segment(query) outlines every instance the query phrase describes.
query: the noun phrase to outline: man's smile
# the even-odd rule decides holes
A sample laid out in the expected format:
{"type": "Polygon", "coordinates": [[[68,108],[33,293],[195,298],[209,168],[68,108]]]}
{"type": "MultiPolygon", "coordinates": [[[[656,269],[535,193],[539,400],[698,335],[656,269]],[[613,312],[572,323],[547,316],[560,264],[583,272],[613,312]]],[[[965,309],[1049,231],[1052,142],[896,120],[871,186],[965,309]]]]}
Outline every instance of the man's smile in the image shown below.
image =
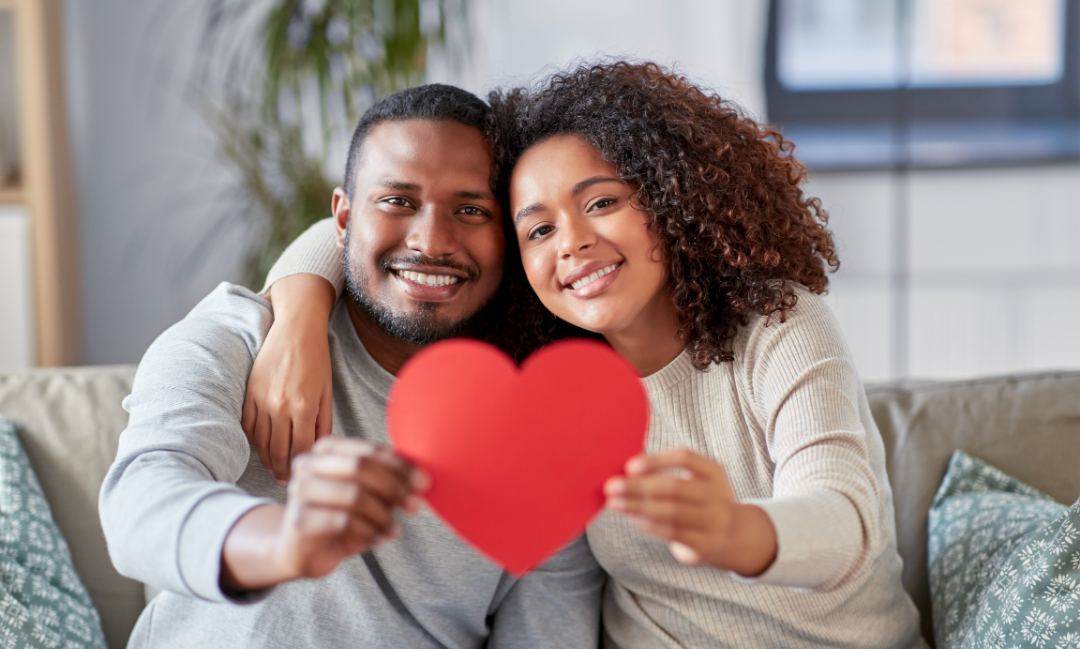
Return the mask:
{"type": "Polygon", "coordinates": [[[399,262],[391,264],[388,270],[395,280],[396,285],[400,288],[412,299],[424,302],[444,302],[452,300],[469,280],[469,276],[465,271],[455,268],[439,265],[408,264],[399,262]]]}

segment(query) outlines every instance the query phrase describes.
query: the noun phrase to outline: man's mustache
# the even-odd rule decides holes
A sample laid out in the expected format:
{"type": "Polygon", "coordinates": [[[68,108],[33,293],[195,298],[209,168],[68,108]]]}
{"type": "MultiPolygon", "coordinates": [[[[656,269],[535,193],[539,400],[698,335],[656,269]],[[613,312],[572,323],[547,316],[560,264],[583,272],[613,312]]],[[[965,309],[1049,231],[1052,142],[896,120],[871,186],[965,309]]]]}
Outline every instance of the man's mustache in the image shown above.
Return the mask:
{"type": "Polygon", "coordinates": [[[394,264],[406,265],[418,265],[453,269],[465,273],[470,281],[476,281],[478,274],[477,270],[463,263],[449,259],[431,258],[420,255],[408,256],[388,257],[381,260],[380,267],[384,273],[390,272],[391,268],[394,264]]]}

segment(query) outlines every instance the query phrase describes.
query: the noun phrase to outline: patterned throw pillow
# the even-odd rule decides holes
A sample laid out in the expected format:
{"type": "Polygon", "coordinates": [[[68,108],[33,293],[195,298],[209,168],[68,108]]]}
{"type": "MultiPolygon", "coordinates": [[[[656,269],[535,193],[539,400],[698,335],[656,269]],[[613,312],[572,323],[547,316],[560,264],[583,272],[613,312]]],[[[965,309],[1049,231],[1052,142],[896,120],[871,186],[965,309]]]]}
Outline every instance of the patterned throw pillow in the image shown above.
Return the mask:
{"type": "Polygon", "coordinates": [[[99,617],[73,567],[66,542],[53,521],[50,509],[11,423],[0,416],[0,648],[65,649],[85,648],[106,649],[99,617]]]}
{"type": "Polygon", "coordinates": [[[1041,492],[959,450],[952,457],[947,473],[934,499],[929,518],[929,564],[935,640],[939,649],[1031,647],[1053,649],[1080,649],[1080,500],[1069,509],[1041,492]]]}

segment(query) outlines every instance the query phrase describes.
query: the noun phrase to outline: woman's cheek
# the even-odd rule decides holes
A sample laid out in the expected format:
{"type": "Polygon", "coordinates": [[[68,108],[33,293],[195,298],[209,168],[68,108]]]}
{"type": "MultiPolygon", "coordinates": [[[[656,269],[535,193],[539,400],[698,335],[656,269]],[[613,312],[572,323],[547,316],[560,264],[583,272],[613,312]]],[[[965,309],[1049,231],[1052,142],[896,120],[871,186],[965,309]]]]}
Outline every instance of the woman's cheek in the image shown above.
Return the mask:
{"type": "Polygon", "coordinates": [[[529,284],[544,306],[558,316],[561,312],[558,303],[559,292],[555,264],[550,263],[543,255],[524,253],[523,264],[529,284]]]}

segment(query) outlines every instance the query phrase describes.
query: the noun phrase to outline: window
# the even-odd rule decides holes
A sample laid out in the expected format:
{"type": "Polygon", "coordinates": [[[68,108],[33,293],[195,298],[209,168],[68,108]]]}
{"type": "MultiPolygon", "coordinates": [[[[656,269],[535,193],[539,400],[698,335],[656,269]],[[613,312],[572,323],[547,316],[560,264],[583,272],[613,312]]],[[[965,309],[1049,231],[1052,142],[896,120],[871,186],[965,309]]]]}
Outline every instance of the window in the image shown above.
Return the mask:
{"type": "Polygon", "coordinates": [[[766,59],[766,92],[770,119],[800,146],[800,157],[814,168],[917,166],[951,166],[1080,158],[1080,0],[772,0],[770,12],[766,59]]]}

